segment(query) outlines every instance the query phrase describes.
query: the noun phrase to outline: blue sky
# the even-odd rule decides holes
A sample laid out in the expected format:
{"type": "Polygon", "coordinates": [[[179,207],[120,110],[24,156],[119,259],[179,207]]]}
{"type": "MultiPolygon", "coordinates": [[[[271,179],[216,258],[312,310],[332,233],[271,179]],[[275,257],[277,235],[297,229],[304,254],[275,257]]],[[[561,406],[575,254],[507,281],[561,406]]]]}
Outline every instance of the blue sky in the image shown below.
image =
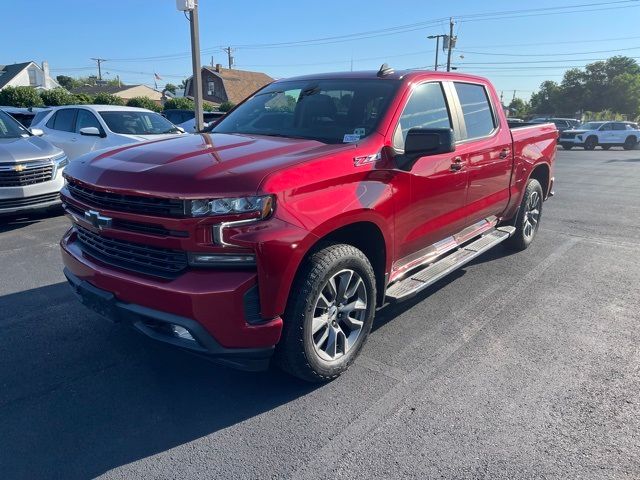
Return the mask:
{"type": "MultiPolygon", "coordinates": [[[[460,70],[489,77],[508,100],[513,94],[526,99],[545,79],[560,80],[565,69],[618,54],[640,57],[640,1],[583,0],[520,2],[496,0],[491,2],[463,1],[437,2],[405,0],[388,1],[374,0],[303,2],[286,0],[258,1],[240,1],[200,0],[200,15],[202,63],[226,63],[226,54],[221,49],[225,45],[235,46],[235,68],[265,72],[276,78],[325,71],[349,70],[352,62],[354,70],[376,68],[385,61],[395,68],[433,67],[435,43],[426,36],[448,32],[448,16],[460,17],[455,26],[458,42],[453,58],[460,70]],[[264,45],[308,40],[310,44],[265,47],[264,45]],[[515,12],[487,17],[461,17],[494,12],[515,12]],[[356,38],[332,38],[362,32],[373,32],[356,38]]],[[[91,57],[107,58],[102,69],[108,79],[119,75],[123,82],[153,84],[153,73],[157,72],[163,79],[157,83],[177,83],[191,73],[188,21],[176,9],[174,0],[111,0],[107,1],[53,0],[32,0],[28,2],[3,2],[3,27],[0,31],[0,64],[48,60],[53,74],[86,75],[97,72],[91,57]]]]}

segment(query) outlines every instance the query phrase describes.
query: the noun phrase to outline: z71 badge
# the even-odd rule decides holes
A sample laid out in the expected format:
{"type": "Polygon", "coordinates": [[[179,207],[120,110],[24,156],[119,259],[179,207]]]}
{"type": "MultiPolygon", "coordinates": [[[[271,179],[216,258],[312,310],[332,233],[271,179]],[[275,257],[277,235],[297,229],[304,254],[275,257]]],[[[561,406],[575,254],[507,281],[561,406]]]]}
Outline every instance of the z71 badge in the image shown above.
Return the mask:
{"type": "Polygon", "coordinates": [[[354,166],[358,167],[373,163],[374,163],[381,158],[380,152],[376,154],[368,155],[364,156],[354,157],[354,166]]]}

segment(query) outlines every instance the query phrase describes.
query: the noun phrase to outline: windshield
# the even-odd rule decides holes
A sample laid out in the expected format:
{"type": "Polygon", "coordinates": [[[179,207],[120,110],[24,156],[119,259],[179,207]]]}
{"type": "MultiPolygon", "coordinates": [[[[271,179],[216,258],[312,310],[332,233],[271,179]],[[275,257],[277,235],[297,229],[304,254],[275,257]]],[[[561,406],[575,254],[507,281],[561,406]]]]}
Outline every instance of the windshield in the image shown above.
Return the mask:
{"type": "Polygon", "coordinates": [[[174,133],[179,132],[178,128],[162,116],[154,112],[122,111],[108,111],[99,113],[102,117],[110,130],[115,133],[138,135],[148,135],[174,133]]]}
{"type": "Polygon", "coordinates": [[[28,131],[9,115],[1,110],[0,113],[0,139],[17,138],[29,136],[28,131]]]}
{"type": "Polygon", "coordinates": [[[579,129],[591,130],[595,130],[602,126],[602,125],[607,122],[587,122],[580,125],[579,129]]]}
{"type": "Polygon", "coordinates": [[[235,133],[311,139],[327,143],[346,143],[355,142],[373,132],[384,114],[399,84],[397,80],[359,79],[345,79],[343,80],[307,80],[280,82],[271,85],[262,90],[237,108],[222,118],[211,131],[215,133],[235,133]]]}

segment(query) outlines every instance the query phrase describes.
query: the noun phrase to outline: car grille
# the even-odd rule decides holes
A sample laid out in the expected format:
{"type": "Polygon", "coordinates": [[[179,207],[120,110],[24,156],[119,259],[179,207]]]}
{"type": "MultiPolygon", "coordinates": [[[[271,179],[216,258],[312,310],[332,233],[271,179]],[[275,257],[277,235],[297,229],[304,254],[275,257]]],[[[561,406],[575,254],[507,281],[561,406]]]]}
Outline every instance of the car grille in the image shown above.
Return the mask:
{"type": "Polygon", "coordinates": [[[54,168],[53,164],[38,162],[39,163],[5,164],[0,166],[0,187],[16,187],[32,185],[52,180],[54,168]],[[16,167],[24,169],[20,171],[15,171],[16,167]]]}
{"type": "Polygon", "coordinates": [[[146,197],[120,194],[96,190],[79,184],[69,180],[67,187],[72,197],[89,205],[108,210],[158,216],[180,217],[184,217],[184,203],[180,200],[146,197]]]}
{"type": "Polygon", "coordinates": [[[149,275],[167,278],[174,278],[181,272],[187,268],[188,262],[186,252],[148,246],[101,236],[76,224],[77,237],[83,251],[100,261],[119,268],[149,275]]]}
{"type": "Polygon", "coordinates": [[[41,204],[45,204],[59,200],[60,197],[58,192],[52,192],[54,193],[43,194],[41,195],[23,198],[7,199],[0,199],[0,209],[18,208],[22,207],[33,206],[41,204]]]}
{"type": "Polygon", "coordinates": [[[578,134],[579,133],[567,132],[566,131],[561,133],[560,138],[572,139],[576,137],[578,134]]]}

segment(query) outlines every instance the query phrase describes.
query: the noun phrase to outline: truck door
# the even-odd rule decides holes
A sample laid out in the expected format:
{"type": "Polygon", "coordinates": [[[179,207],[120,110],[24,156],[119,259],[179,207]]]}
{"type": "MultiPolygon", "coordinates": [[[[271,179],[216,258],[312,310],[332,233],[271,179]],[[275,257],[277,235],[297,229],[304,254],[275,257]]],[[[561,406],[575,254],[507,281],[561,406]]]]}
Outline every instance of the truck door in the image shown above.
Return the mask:
{"type": "MultiPolygon", "coordinates": [[[[464,228],[465,218],[464,210],[467,186],[467,171],[459,165],[457,152],[421,157],[408,173],[407,184],[407,200],[400,202],[396,215],[396,257],[399,265],[406,264],[427,253],[433,244],[440,241],[464,228]]],[[[415,86],[401,114],[393,132],[393,141],[394,149],[400,152],[404,150],[404,144],[408,131],[412,128],[453,128],[453,122],[441,82],[427,82],[415,86]]]]}
{"type": "Polygon", "coordinates": [[[509,188],[512,169],[512,138],[508,126],[500,124],[500,118],[494,106],[499,104],[497,99],[492,99],[485,85],[478,83],[454,82],[453,87],[457,101],[458,115],[461,120],[461,137],[455,153],[460,156],[468,174],[467,206],[467,227],[486,218],[500,215],[507,206],[509,199],[509,188]]]}

